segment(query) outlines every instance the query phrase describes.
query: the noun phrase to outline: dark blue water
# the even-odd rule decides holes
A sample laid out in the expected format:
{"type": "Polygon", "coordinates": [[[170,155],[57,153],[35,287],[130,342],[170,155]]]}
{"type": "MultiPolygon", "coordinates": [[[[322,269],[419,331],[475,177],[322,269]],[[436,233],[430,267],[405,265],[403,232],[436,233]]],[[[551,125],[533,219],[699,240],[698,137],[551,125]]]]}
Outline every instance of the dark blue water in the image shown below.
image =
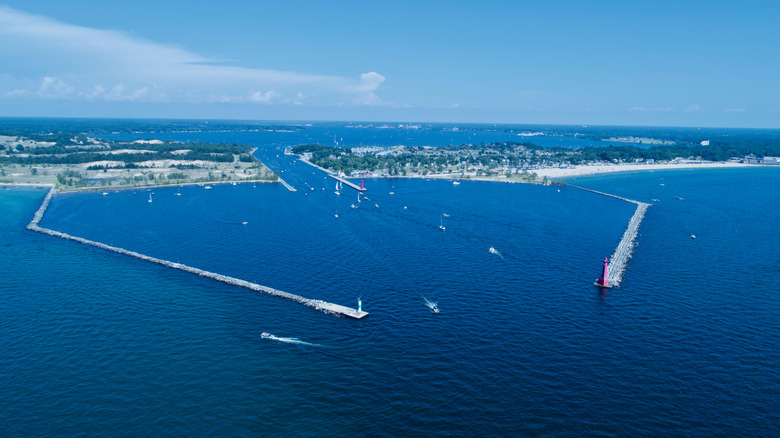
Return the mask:
{"type": "Polygon", "coordinates": [[[395,179],[366,180],[368,199],[358,204],[354,189],[335,196],[332,179],[269,148],[258,153],[273,159],[299,191],[292,194],[279,184],[195,186],[156,190],[151,204],[146,191],[56,195],[42,226],[308,296],[355,307],[359,295],[371,316],[359,321],[329,316],[298,304],[89,247],[23,230],[44,196],[41,190],[0,191],[0,232],[4,258],[0,320],[0,426],[1,435],[84,435],[275,436],[564,436],[603,435],[775,436],[778,432],[780,296],[776,280],[780,264],[775,225],[780,221],[777,169],[675,171],[580,178],[574,183],[653,203],[640,228],[639,246],[619,289],[602,294],[590,285],[600,272],[600,261],[614,249],[634,208],[628,203],[574,189],[512,184],[395,179]],[[437,301],[442,313],[433,316],[421,297],[437,301]],[[303,343],[261,339],[262,331],[303,343]]]}
{"type": "Polygon", "coordinates": [[[542,135],[526,136],[518,134],[530,132],[527,128],[498,125],[495,130],[488,129],[488,125],[477,125],[472,130],[466,125],[460,130],[444,129],[413,129],[396,127],[382,128],[374,126],[363,126],[327,124],[313,124],[286,130],[282,129],[262,131],[175,132],[100,134],[101,138],[126,140],[145,139],[162,139],[182,141],[224,142],[228,143],[255,144],[266,146],[287,146],[311,143],[320,143],[329,146],[339,145],[348,147],[369,146],[442,146],[472,144],[477,145],[511,141],[519,143],[529,142],[546,147],[563,147],[568,148],[594,146],[601,147],[611,144],[624,144],[617,142],[605,142],[586,139],[580,137],[559,135],[542,135]]]}

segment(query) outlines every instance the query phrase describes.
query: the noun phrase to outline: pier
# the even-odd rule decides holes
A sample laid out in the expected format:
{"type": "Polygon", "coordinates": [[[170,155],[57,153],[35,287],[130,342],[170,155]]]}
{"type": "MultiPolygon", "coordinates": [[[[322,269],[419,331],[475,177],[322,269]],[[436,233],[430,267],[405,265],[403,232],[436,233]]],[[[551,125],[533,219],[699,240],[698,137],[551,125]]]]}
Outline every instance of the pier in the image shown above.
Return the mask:
{"type": "Polygon", "coordinates": [[[352,188],[361,192],[365,192],[367,189],[361,187],[353,183],[348,181],[345,179],[332,174],[328,174],[328,176],[352,188]]]}
{"type": "Polygon", "coordinates": [[[291,192],[296,192],[297,190],[288,183],[285,181],[280,177],[278,179],[281,184],[285,187],[291,192]]]}
{"type": "Polygon", "coordinates": [[[55,190],[51,188],[45,197],[43,202],[31,221],[26,227],[29,230],[103,249],[117,253],[130,256],[171,268],[195,274],[231,285],[242,287],[255,291],[291,300],[329,314],[340,316],[345,316],[357,319],[361,319],[369,314],[361,309],[354,309],[320,300],[312,299],[232,277],[223,275],[149,256],[124,249],[45,228],[38,226],[50,203],[55,190]]]}
{"type": "Polygon", "coordinates": [[[636,244],[635,242],[640,224],[644,217],[648,207],[652,205],[623,197],[577,186],[569,185],[570,187],[614,198],[637,205],[637,208],[629,221],[626,229],[620,241],[608,262],[608,273],[606,278],[599,279],[604,283],[596,282],[594,285],[598,287],[605,287],[610,288],[619,287],[624,273],[627,267],[628,262],[632,256],[636,244]]]}

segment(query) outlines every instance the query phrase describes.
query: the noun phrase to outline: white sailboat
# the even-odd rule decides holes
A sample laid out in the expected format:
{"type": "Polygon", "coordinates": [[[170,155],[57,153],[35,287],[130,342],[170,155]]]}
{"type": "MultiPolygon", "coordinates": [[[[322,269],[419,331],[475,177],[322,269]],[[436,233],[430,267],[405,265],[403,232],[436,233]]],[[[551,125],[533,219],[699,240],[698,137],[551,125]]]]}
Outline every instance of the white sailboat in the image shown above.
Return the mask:
{"type": "Polygon", "coordinates": [[[148,194],[150,195],[149,198],[148,202],[151,203],[152,201],[152,193],[148,194]]]}
{"type": "Polygon", "coordinates": [[[440,217],[440,227],[439,225],[440,230],[444,231],[445,229],[445,227],[443,225],[443,213],[440,217]]]}
{"type": "Polygon", "coordinates": [[[177,196],[181,196],[180,190],[180,186],[178,186],[177,189],[177,193],[174,194],[177,196]]]}

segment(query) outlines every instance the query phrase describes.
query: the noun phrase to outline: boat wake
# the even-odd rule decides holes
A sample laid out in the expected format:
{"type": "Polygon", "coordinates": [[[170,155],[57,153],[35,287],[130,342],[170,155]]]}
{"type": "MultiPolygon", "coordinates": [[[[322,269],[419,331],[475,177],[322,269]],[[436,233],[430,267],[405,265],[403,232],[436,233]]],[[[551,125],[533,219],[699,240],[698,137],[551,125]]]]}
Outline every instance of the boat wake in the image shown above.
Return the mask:
{"type": "Polygon", "coordinates": [[[427,298],[423,296],[422,296],[424,303],[426,307],[430,308],[433,313],[439,313],[439,310],[436,302],[432,301],[427,298]]]}
{"type": "Polygon", "coordinates": [[[272,340],[287,343],[300,345],[309,346],[321,347],[323,345],[319,344],[311,343],[299,340],[298,338],[278,337],[264,331],[260,336],[264,339],[272,340]]]}
{"type": "Polygon", "coordinates": [[[493,247],[492,246],[489,248],[489,252],[493,254],[495,254],[504,259],[504,256],[497,250],[493,247]]]}

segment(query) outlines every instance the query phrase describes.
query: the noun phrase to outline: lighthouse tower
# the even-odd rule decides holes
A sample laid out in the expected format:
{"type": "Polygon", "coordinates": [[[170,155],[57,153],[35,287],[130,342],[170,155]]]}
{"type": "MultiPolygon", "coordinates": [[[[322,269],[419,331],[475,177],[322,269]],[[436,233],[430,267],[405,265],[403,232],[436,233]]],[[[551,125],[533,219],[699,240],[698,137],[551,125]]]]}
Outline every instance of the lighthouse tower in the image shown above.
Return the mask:
{"type": "Polygon", "coordinates": [[[603,266],[602,275],[594,284],[594,286],[599,287],[610,288],[611,286],[609,285],[608,278],[608,266],[609,262],[607,257],[606,259],[605,257],[603,266]]]}

